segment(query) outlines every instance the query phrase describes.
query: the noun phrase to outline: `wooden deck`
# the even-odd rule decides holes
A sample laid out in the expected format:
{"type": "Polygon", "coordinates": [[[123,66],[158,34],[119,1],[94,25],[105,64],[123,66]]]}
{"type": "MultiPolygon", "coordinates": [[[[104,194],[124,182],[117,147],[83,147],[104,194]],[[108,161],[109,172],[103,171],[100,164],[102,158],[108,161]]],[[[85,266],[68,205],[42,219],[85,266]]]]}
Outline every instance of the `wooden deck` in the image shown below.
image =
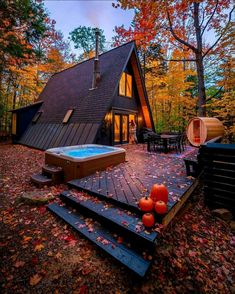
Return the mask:
{"type": "Polygon", "coordinates": [[[153,184],[158,183],[164,183],[167,187],[169,191],[169,195],[168,212],[180,201],[187,195],[195,184],[193,179],[186,176],[186,173],[183,158],[195,156],[198,149],[189,146],[182,154],[170,153],[166,154],[162,153],[150,153],[146,151],[146,146],[140,145],[129,145],[125,147],[127,154],[127,162],[106,170],[98,172],[90,176],[70,181],[69,185],[103,198],[103,199],[108,198],[114,202],[117,202],[127,208],[134,210],[138,213],[138,202],[141,197],[149,193],[153,184]]]}
{"type": "Polygon", "coordinates": [[[73,180],[68,183],[69,187],[76,188],[65,191],[60,194],[61,203],[55,203],[48,205],[48,209],[61,219],[74,228],[74,230],[100,248],[140,277],[144,277],[151,266],[156,244],[158,240],[159,230],[169,224],[172,219],[188,198],[198,181],[186,177],[185,168],[183,158],[191,158],[196,155],[197,150],[193,148],[189,148],[182,154],[164,154],[148,153],[143,147],[143,145],[133,146],[125,146],[127,153],[127,162],[118,165],[103,171],[97,172],[93,175],[80,179],[73,180]],[[139,199],[144,195],[148,194],[151,188],[154,183],[163,183],[168,187],[169,195],[168,213],[163,218],[158,216],[154,227],[150,229],[146,229],[141,221],[141,212],[137,205],[139,199]],[[88,192],[88,194],[81,193],[76,190],[82,190],[88,192]],[[99,197],[93,197],[94,194],[99,197]]]}

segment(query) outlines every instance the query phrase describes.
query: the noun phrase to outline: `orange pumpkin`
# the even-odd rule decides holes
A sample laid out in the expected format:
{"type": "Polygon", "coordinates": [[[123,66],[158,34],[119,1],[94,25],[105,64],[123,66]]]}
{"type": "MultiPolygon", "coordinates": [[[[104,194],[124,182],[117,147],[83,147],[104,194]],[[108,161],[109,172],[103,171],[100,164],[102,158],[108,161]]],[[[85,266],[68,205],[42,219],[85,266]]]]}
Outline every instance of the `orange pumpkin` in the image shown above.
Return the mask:
{"type": "Polygon", "coordinates": [[[152,227],[154,225],[155,221],[154,217],[152,213],[145,213],[142,218],[142,221],[145,227],[152,227]]]}
{"type": "Polygon", "coordinates": [[[155,209],[156,213],[161,214],[165,214],[167,211],[167,206],[165,202],[161,200],[160,200],[156,202],[155,205],[155,209]]]}
{"type": "Polygon", "coordinates": [[[165,202],[166,204],[168,201],[168,191],[165,185],[161,184],[160,185],[156,184],[155,183],[152,187],[150,194],[150,198],[153,200],[154,204],[155,202],[160,200],[165,202]]]}
{"type": "Polygon", "coordinates": [[[142,197],[139,201],[139,206],[142,211],[147,212],[152,211],[154,207],[154,203],[153,203],[152,199],[146,196],[147,197],[142,197]]]}

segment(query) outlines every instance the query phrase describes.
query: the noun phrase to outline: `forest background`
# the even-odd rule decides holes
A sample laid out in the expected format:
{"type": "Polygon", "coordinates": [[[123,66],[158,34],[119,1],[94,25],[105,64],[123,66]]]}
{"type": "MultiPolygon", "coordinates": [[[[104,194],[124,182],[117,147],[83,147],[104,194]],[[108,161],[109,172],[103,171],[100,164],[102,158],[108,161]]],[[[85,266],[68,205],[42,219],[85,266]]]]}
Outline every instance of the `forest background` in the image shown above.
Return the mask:
{"type": "MultiPolygon", "coordinates": [[[[100,29],[100,51],[104,52],[116,46],[135,40],[138,50],[156,129],[157,132],[168,131],[184,131],[189,119],[195,116],[214,116],[222,120],[226,128],[226,137],[229,142],[234,141],[235,125],[235,93],[234,52],[235,48],[234,11],[233,2],[229,0],[181,0],[171,1],[161,0],[157,1],[151,0],[145,1],[121,0],[114,3],[110,2],[114,9],[133,9],[135,13],[130,27],[115,27],[112,44],[106,42],[104,32],[100,29]],[[206,40],[212,31],[213,41],[206,40]]],[[[71,31],[69,39],[65,40],[62,33],[55,29],[55,20],[51,19],[42,1],[24,0],[0,0],[0,134],[9,133],[11,126],[11,114],[9,110],[28,105],[34,103],[50,77],[56,73],[86,59],[93,57],[94,51],[94,28],[79,25],[71,31]],[[79,50],[79,54],[75,54],[71,50],[71,43],[79,50]]]]}

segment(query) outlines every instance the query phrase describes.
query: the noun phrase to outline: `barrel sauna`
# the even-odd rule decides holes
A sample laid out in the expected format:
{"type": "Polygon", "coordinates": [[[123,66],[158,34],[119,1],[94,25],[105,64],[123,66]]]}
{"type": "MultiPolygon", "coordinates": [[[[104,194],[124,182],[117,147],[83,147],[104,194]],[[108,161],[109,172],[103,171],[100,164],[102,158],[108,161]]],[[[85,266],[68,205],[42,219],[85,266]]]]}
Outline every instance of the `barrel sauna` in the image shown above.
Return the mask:
{"type": "Polygon", "coordinates": [[[224,127],[220,120],[216,118],[202,117],[197,117],[190,120],[187,129],[187,137],[190,143],[194,146],[199,146],[207,141],[217,137],[219,136],[223,136],[224,132],[224,127]]]}

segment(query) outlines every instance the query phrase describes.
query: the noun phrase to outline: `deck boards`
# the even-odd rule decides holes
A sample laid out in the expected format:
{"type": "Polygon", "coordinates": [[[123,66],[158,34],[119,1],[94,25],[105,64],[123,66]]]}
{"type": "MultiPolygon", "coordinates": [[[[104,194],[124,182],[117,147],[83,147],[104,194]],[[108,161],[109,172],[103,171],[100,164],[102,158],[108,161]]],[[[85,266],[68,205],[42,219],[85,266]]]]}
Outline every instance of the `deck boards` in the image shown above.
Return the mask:
{"type": "Polygon", "coordinates": [[[140,242],[144,245],[143,249],[147,247],[152,247],[158,236],[158,232],[151,230],[147,230],[143,227],[139,227],[137,230],[140,220],[139,215],[135,214],[116,206],[110,204],[105,201],[101,201],[94,197],[87,199],[82,198],[73,191],[63,191],[60,195],[61,200],[68,205],[88,216],[93,216],[97,220],[102,223],[107,227],[111,227],[115,226],[116,230],[122,234],[133,237],[135,241],[138,240],[138,244],[132,244],[136,247],[140,249],[140,242]]]}
{"type": "MultiPolygon", "coordinates": [[[[187,177],[183,160],[184,154],[173,154],[165,155],[157,153],[147,153],[142,146],[130,146],[126,147],[127,152],[127,162],[118,165],[103,171],[98,171],[93,175],[80,179],[73,180],[69,182],[69,185],[79,188],[98,196],[111,198],[115,201],[120,202],[135,210],[138,209],[137,204],[140,198],[149,193],[153,184],[158,183],[158,184],[163,183],[167,186],[169,193],[168,209],[170,210],[176,203],[178,203],[193,183],[193,179],[187,177]]],[[[198,151],[195,149],[191,148],[191,153],[198,151]]],[[[188,156],[189,151],[184,153],[188,156]]]]}
{"type": "Polygon", "coordinates": [[[67,223],[72,226],[75,230],[109,254],[128,268],[134,272],[141,277],[144,277],[151,264],[151,261],[147,260],[139,253],[134,251],[125,244],[124,243],[120,244],[113,235],[113,232],[110,231],[99,225],[99,223],[94,223],[92,232],[87,226],[84,217],[80,213],[71,211],[69,207],[63,206],[53,203],[48,206],[48,209],[55,214],[60,217],[67,223]],[[104,239],[105,243],[101,241],[104,239]]]}

